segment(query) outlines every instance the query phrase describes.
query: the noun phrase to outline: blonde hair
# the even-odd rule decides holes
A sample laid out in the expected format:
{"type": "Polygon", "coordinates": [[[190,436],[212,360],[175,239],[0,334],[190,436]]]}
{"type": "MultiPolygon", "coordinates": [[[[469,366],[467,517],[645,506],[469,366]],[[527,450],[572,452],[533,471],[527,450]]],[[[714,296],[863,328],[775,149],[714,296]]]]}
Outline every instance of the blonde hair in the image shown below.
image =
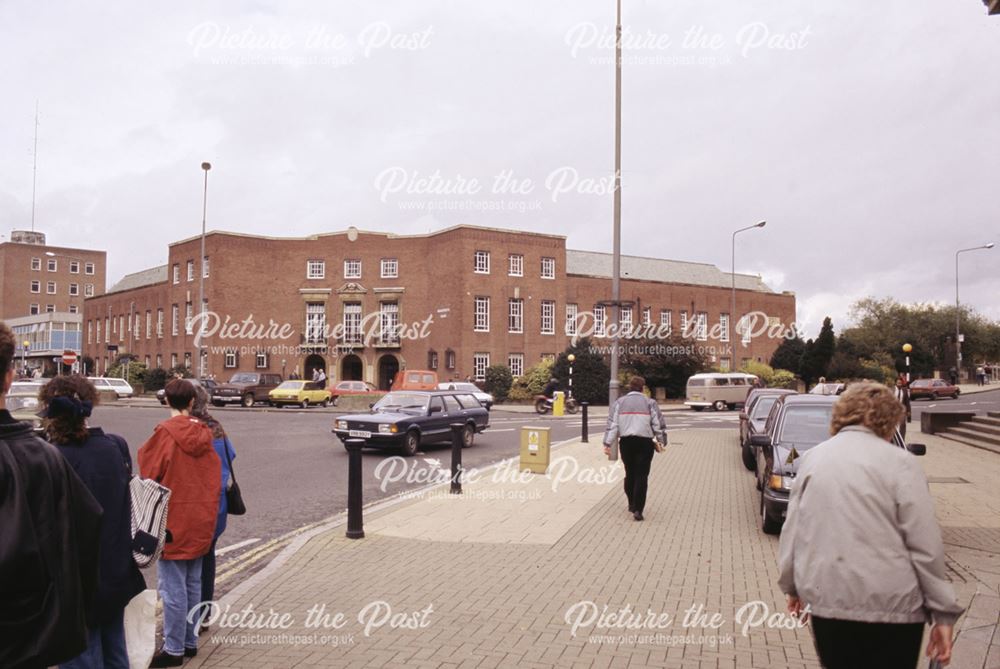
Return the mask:
{"type": "Polygon", "coordinates": [[[891,438],[905,414],[905,409],[887,386],[871,381],[866,381],[850,385],[843,393],[833,407],[831,426],[831,434],[836,435],[846,426],[858,425],[866,427],[882,438],[887,440],[891,438]]]}

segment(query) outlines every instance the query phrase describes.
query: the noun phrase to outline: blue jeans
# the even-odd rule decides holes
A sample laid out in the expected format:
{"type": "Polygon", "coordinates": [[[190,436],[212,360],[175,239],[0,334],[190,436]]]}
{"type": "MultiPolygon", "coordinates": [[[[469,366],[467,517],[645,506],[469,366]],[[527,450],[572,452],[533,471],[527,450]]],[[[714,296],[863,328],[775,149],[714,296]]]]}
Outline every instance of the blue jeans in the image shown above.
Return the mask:
{"type": "Polygon", "coordinates": [[[185,648],[197,649],[197,636],[194,623],[187,620],[188,612],[201,602],[201,582],[202,558],[187,560],[176,560],[160,559],[157,566],[158,572],[158,589],[163,602],[163,651],[173,655],[183,655],[185,648]]]}
{"type": "Polygon", "coordinates": [[[112,621],[91,630],[88,635],[88,642],[86,650],[75,658],[59,665],[60,669],[129,669],[129,660],[127,655],[123,619],[124,608],[117,613],[112,621]]]}

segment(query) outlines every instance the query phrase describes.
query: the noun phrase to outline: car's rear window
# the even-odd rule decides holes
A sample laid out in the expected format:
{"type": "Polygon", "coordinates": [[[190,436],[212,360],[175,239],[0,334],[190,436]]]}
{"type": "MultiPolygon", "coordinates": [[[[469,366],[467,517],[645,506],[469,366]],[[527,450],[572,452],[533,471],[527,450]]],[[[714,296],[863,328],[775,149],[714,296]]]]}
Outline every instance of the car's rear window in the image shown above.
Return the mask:
{"type": "Polygon", "coordinates": [[[472,408],[477,408],[482,406],[478,399],[476,399],[472,394],[457,394],[456,396],[463,408],[467,409],[472,408]]]}
{"type": "Polygon", "coordinates": [[[781,427],[781,432],[778,442],[784,446],[793,446],[800,451],[810,448],[830,438],[830,428],[833,404],[820,405],[786,406],[781,427]]]}
{"type": "Polygon", "coordinates": [[[706,379],[689,379],[687,384],[690,388],[695,386],[699,387],[707,385],[706,379]]]}
{"type": "Polygon", "coordinates": [[[761,419],[766,418],[771,408],[777,400],[777,397],[769,396],[761,396],[755,403],[752,412],[752,418],[757,419],[761,419]]]}

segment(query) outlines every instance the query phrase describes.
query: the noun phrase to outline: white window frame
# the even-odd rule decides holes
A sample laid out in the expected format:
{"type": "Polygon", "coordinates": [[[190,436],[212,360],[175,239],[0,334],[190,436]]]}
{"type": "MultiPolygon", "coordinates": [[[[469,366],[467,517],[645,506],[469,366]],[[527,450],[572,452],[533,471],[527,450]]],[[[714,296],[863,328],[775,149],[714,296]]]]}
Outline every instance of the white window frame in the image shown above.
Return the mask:
{"type": "Polygon", "coordinates": [[[479,274],[490,274],[490,252],[485,250],[476,250],[474,253],[474,273],[479,274]]]}
{"type": "Polygon", "coordinates": [[[269,366],[268,361],[268,357],[266,352],[257,352],[255,355],[255,369],[268,369],[269,366]]]}
{"type": "Polygon", "coordinates": [[[524,258],[523,254],[509,254],[508,259],[508,276],[515,277],[523,277],[523,272],[524,258]]]}
{"type": "Polygon", "coordinates": [[[633,326],[633,310],[631,306],[626,307],[619,307],[619,335],[627,337],[632,334],[633,326]]]}
{"type": "Polygon", "coordinates": [[[58,289],[57,282],[53,281],[47,281],[46,288],[46,294],[51,295],[56,295],[58,289]]]}
{"type": "Polygon", "coordinates": [[[719,317],[720,335],[720,342],[730,342],[730,319],[728,313],[721,313],[719,317]]]}
{"type": "Polygon", "coordinates": [[[58,272],[58,260],[54,258],[49,258],[46,263],[47,271],[50,272],[58,272]]]}
{"type": "Polygon", "coordinates": [[[476,296],[474,299],[474,332],[489,332],[490,328],[490,298],[487,296],[476,296]]]}
{"type": "Polygon", "coordinates": [[[157,338],[163,339],[164,333],[164,310],[161,308],[157,308],[157,322],[156,326],[157,338]]]}
{"type": "Polygon", "coordinates": [[[78,305],[73,304],[68,306],[68,312],[71,314],[77,314],[79,313],[79,309],[78,305]]]}
{"type": "Polygon", "coordinates": [[[386,301],[379,304],[380,313],[379,322],[380,326],[379,339],[382,344],[388,344],[393,345],[399,343],[399,304],[395,301],[386,301]]]}
{"type": "MultiPolygon", "coordinates": [[[[172,329],[171,327],[172,336],[176,336],[179,335],[179,314],[180,312],[178,304],[173,304],[172,307],[171,317],[172,319],[172,329]]],[[[176,367],[176,364],[173,364],[172,367],[176,367]]]]}
{"type": "Polygon", "coordinates": [[[145,328],[146,332],[146,339],[152,339],[152,310],[146,310],[145,328]]]}
{"type": "Polygon", "coordinates": [[[178,359],[177,354],[172,352],[171,357],[171,367],[172,369],[177,367],[178,359]]]}
{"type": "Polygon", "coordinates": [[[743,324],[743,331],[741,334],[741,343],[745,346],[750,344],[752,340],[751,329],[749,326],[747,318],[745,314],[741,319],[741,323],[743,324]]]}
{"type": "Polygon", "coordinates": [[[210,261],[209,256],[204,256],[203,259],[203,275],[202,273],[203,278],[209,278],[210,272],[210,261]]]}
{"type": "Polygon", "coordinates": [[[398,258],[382,258],[380,261],[380,278],[386,279],[393,278],[398,278],[398,258]]]}
{"type": "Polygon", "coordinates": [[[680,310],[680,327],[681,337],[688,338],[690,333],[688,332],[689,324],[688,314],[687,310],[680,310]]]}
{"type": "Polygon", "coordinates": [[[556,278],[556,259],[553,257],[542,257],[541,260],[540,276],[542,279],[553,280],[556,278]]]}
{"type": "Polygon", "coordinates": [[[701,311],[695,313],[695,338],[699,341],[706,341],[708,338],[708,316],[707,312],[701,311]]]}
{"type": "Polygon", "coordinates": [[[46,304],[45,314],[46,313],[55,313],[56,309],[54,304],[46,304]]]}
{"type": "Polygon", "coordinates": [[[660,328],[666,327],[666,333],[669,334],[672,332],[672,311],[667,309],[662,309],[660,312],[660,328]]]}
{"type": "Polygon", "coordinates": [[[79,296],[80,292],[78,283],[69,283],[69,296],[79,296]]]}
{"type": "Polygon", "coordinates": [[[193,335],[193,302],[186,302],[185,305],[184,330],[186,335],[193,335]]]}
{"type": "Polygon", "coordinates": [[[89,283],[84,285],[84,297],[91,297],[95,295],[94,289],[94,285],[89,283]]]}
{"type": "Polygon", "coordinates": [[[513,377],[519,377],[524,375],[524,353],[510,353],[508,356],[508,366],[513,377]]]}
{"type": "Polygon", "coordinates": [[[579,308],[578,304],[572,303],[568,303],[566,307],[565,334],[568,336],[575,336],[577,333],[577,321],[579,312],[579,308]]]}
{"type": "Polygon", "coordinates": [[[606,337],[607,315],[607,311],[605,305],[595,305],[593,310],[594,320],[594,337],[606,337]]]}
{"type": "Polygon", "coordinates": [[[33,271],[41,271],[41,257],[32,257],[30,261],[30,269],[33,271]]]}
{"type": "Polygon", "coordinates": [[[485,374],[490,365],[490,356],[489,352],[477,352],[473,354],[473,372],[474,380],[479,381],[485,381],[485,374]]]}
{"type": "Polygon", "coordinates": [[[549,300],[543,300],[540,305],[541,318],[540,331],[541,335],[555,335],[555,319],[556,305],[555,301],[549,300]]]}
{"type": "Polygon", "coordinates": [[[80,274],[80,262],[72,259],[69,263],[69,272],[72,274],[80,274]]]}
{"type": "Polygon", "coordinates": [[[29,306],[29,315],[38,315],[40,310],[40,303],[30,303],[29,306]]]}
{"type": "Polygon", "coordinates": [[[641,320],[641,324],[644,326],[650,326],[652,322],[651,317],[652,308],[648,306],[643,308],[641,320]]]}
{"type": "Polygon", "coordinates": [[[362,304],[358,302],[350,302],[343,305],[342,321],[343,331],[343,343],[353,345],[360,345],[363,340],[362,328],[361,324],[363,319],[362,304]]]}
{"type": "Polygon", "coordinates": [[[362,279],[362,260],[357,258],[344,259],[344,266],[343,275],[345,279],[362,279]]]}
{"type": "Polygon", "coordinates": [[[194,281],[195,275],[195,262],[192,258],[186,261],[187,272],[186,273],[188,283],[194,281]]]}
{"type": "Polygon", "coordinates": [[[36,294],[41,294],[41,284],[40,280],[32,280],[30,283],[30,287],[29,289],[31,293],[36,294]]]}
{"type": "Polygon", "coordinates": [[[306,279],[310,280],[325,279],[325,261],[321,260],[307,260],[306,279]]]}
{"type": "Polygon", "coordinates": [[[524,321],[523,316],[524,300],[519,298],[510,298],[508,301],[508,333],[517,334],[523,334],[523,329],[524,321]]]}
{"type": "Polygon", "coordinates": [[[175,262],[172,266],[172,282],[175,286],[180,283],[180,264],[175,262]]]}
{"type": "Polygon", "coordinates": [[[86,262],[84,265],[84,273],[87,275],[95,275],[95,264],[92,262],[86,262]]]}
{"type": "Polygon", "coordinates": [[[235,350],[226,350],[224,353],[224,359],[223,363],[225,369],[234,369],[238,367],[237,360],[237,355],[235,350]]]}
{"type": "Polygon", "coordinates": [[[305,327],[305,342],[308,344],[321,344],[325,341],[326,333],[327,314],[326,303],[322,302],[306,302],[305,327]]]}

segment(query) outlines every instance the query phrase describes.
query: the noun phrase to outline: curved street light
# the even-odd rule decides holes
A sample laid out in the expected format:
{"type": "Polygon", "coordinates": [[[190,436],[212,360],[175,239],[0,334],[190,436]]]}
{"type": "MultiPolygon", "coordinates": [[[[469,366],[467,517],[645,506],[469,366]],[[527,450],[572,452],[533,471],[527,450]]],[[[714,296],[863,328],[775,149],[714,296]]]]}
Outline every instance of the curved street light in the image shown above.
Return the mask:
{"type": "Polygon", "coordinates": [[[959,382],[961,375],[961,360],[960,321],[959,282],[959,255],[964,252],[992,249],[996,245],[992,242],[982,245],[958,250],[955,254],[955,278],[956,300],[956,325],[955,336],[956,358],[956,370],[959,376],[959,382]]]}
{"type": "MultiPolygon", "coordinates": [[[[736,332],[736,327],[734,324],[740,322],[736,318],[736,300],[735,277],[735,245],[736,235],[745,231],[758,228],[763,228],[767,222],[763,220],[755,224],[737,230],[732,233],[732,263],[731,270],[732,292],[732,308],[730,316],[729,333],[731,342],[734,342],[734,336],[736,332]]],[[[730,367],[731,370],[735,369],[735,353],[730,367]]]]}

